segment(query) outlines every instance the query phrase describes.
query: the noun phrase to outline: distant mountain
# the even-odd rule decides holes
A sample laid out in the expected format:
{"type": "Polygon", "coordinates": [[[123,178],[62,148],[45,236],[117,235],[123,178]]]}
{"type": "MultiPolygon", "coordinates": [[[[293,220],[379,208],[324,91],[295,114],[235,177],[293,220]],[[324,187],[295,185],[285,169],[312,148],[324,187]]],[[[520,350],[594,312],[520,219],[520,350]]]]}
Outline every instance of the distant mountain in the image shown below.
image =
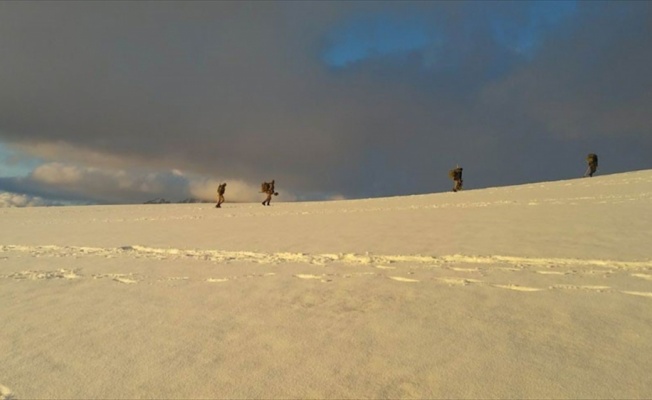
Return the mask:
{"type": "Polygon", "coordinates": [[[177,202],[180,203],[210,203],[213,201],[209,201],[192,198],[188,198],[177,202]]]}
{"type": "Polygon", "coordinates": [[[143,203],[144,204],[170,204],[174,203],[176,204],[189,203],[211,203],[211,201],[207,201],[193,198],[188,198],[176,202],[172,202],[163,198],[154,198],[156,199],[149,200],[143,203]]]}
{"type": "Polygon", "coordinates": [[[143,203],[146,204],[167,204],[171,203],[171,202],[162,198],[154,198],[156,199],[149,200],[143,203]]]}

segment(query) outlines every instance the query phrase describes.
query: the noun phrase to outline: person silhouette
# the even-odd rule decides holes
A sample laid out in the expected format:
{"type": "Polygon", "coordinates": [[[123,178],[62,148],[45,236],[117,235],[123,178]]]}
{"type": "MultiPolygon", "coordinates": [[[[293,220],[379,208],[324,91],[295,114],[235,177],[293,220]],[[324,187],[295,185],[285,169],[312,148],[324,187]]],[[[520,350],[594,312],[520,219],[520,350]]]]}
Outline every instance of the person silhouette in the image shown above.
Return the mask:
{"type": "Polygon", "coordinates": [[[221,208],[221,204],[225,201],[224,196],[225,191],[226,183],[224,183],[219,185],[217,190],[218,196],[217,203],[215,207],[217,208],[221,208]]]}

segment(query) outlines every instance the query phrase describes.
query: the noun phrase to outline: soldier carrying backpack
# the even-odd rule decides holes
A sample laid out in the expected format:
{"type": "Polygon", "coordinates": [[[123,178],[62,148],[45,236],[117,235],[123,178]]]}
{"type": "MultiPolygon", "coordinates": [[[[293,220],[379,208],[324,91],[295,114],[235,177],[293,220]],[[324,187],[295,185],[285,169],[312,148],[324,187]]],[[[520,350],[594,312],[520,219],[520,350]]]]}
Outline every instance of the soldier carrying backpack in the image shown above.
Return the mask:
{"type": "Polygon", "coordinates": [[[216,203],[216,208],[221,208],[221,205],[224,201],[224,195],[225,191],[226,183],[224,183],[219,185],[217,190],[218,196],[217,205],[216,203]]]}
{"type": "Polygon", "coordinates": [[[595,172],[596,172],[598,165],[598,156],[593,153],[589,153],[586,159],[588,164],[588,167],[586,172],[584,176],[586,177],[587,176],[592,177],[595,172]]]}
{"type": "Polygon", "coordinates": [[[269,206],[271,201],[272,195],[277,196],[279,192],[275,192],[275,181],[273,180],[270,182],[263,182],[261,186],[261,193],[263,193],[267,194],[267,195],[266,199],[262,202],[262,205],[266,205],[269,206]]]}
{"type": "Polygon", "coordinates": [[[458,192],[456,191],[462,190],[463,181],[462,178],[462,174],[463,168],[457,166],[455,169],[449,170],[449,176],[454,182],[453,192],[458,192]]]}

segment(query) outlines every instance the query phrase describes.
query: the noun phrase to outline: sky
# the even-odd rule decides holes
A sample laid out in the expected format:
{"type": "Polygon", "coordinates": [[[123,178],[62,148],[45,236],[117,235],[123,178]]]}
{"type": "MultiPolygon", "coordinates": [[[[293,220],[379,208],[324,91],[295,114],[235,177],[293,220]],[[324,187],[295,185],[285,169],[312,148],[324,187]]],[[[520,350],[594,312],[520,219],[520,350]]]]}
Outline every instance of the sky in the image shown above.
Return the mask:
{"type": "Polygon", "coordinates": [[[466,189],[581,177],[586,168],[585,156],[590,152],[600,155],[599,174],[652,168],[652,2],[393,1],[184,2],[0,2],[0,206],[139,203],[159,197],[174,201],[190,198],[214,200],[218,183],[227,182],[226,201],[262,201],[259,183],[275,179],[280,201],[322,200],[406,195],[449,191],[452,187],[447,170],[462,165],[466,189]]]}

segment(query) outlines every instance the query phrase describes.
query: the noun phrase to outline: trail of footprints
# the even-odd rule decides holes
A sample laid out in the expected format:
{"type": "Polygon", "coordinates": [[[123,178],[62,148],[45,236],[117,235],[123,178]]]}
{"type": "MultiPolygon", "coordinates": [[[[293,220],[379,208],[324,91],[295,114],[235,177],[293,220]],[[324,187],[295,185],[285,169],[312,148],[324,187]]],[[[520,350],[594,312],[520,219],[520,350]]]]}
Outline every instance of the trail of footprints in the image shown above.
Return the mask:
{"type": "MultiPolygon", "coordinates": [[[[481,286],[527,293],[555,290],[589,291],[598,293],[617,292],[635,296],[652,298],[652,261],[636,261],[628,262],[604,260],[533,258],[498,256],[476,256],[456,255],[440,256],[345,254],[265,253],[203,250],[159,249],[140,246],[125,246],[117,248],[100,248],[61,246],[0,246],[0,263],[12,262],[12,252],[36,258],[47,257],[64,258],[68,257],[141,258],[169,261],[195,259],[200,261],[221,264],[241,262],[277,266],[288,263],[307,264],[310,271],[303,273],[284,272],[282,268],[276,268],[274,272],[270,271],[218,277],[208,276],[201,280],[208,284],[224,284],[245,279],[271,278],[290,274],[294,279],[330,283],[345,279],[387,279],[402,284],[458,287],[481,286]],[[624,290],[602,283],[616,275],[624,275],[638,283],[636,287],[646,290],[624,290]],[[518,283],[529,280],[535,280],[539,286],[518,283]],[[591,279],[591,284],[576,284],[585,278],[591,279]],[[542,275],[537,279],[527,279],[530,274],[542,275]],[[594,284],[598,279],[602,284],[594,284]]],[[[119,284],[132,285],[144,282],[150,284],[179,284],[198,280],[185,276],[157,277],[134,273],[117,273],[85,274],[82,269],[61,269],[51,270],[28,270],[0,275],[0,279],[21,280],[82,280],[86,279],[112,281],[119,284]]]]}

